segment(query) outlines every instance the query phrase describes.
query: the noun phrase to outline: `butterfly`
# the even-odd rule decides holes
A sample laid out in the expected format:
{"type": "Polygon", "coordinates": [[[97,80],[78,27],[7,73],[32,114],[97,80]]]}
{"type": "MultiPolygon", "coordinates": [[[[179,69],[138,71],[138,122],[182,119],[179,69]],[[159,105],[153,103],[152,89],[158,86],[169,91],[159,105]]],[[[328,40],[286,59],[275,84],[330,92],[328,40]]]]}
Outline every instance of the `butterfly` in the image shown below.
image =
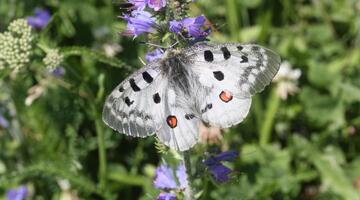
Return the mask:
{"type": "Polygon", "coordinates": [[[139,137],[145,137],[156,134],[160,141],[171,148],[182,151],[188,150],[198,142],[198,129],[199,123],[203,123],[220,128],[227,128],[242,122],[249,112],[252,95],[261,91],[269,84],[278,71],[281,59],[279,55],[268,49],[254,44],[227,43],[223,44],[205,43],[200,43],[178,50],[170,49],[165,52],[164,57],[151,62],[132,74],[116,87],[107,98],[103,110],[103,122],[113,129],[130,136],[139,137]]]}

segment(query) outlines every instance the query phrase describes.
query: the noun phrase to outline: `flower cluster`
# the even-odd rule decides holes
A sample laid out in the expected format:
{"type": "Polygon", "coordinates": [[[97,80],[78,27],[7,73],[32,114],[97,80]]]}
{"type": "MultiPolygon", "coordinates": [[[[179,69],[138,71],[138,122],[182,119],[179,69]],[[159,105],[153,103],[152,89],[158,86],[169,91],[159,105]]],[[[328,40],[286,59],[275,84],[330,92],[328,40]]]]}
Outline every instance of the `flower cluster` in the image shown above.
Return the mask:
{"type": "MultiPolygon", "coordinates": [[[[125,14],[122,18],[128,22],[127,29],[122,33],[127,36],[132,36],[136,37],[144,33],[155,33],[162,23],[156,21],[156,18],[149,12],[145,10],[147,6],[156,12],[163,10],[162,8],[166,7],[166,0],[128,0],[128,3],[132,4],[132,10],[130,14],[125,14]]],[[[202,15],[197,17],[191,18],[186,18],[179,21],[173,19],[166,25],[169,31],[178,35],[188,37],[192,37],[196,38],[205,37],[210,33],[210,29],[206,27],[206,18],[202,15]]]]}
{"type": "Polygon", "coordinates": [[[60,53],[58,49],[51,49],[46,51],[48,52],[43,60],[44,63],[48,69],[53,70],[60,65],[63,60],[63,55],[61,54],[60,53]]]}
{"type": "Polygon", "coordinates": [[[156,169],[156,174],[154,180],[154,184],[155,188],[165,191],[165,192],[160,193],[160,194],[157,198],[157,200],[175,200],[177,196],[173,193],[171,193],[171,191],[180,190],[184,190],[187,184],[187,178],[185,170],[185,166],[181,163],[176,170],[175,175],[176,173],[176,178],[174,175],[173,170],[170,166],[163,164],[156,169]]]}
{"type": "Polygon", "coordinates": [[[30,62],[30,58],[32,46],[32,42],[33,38],[31,32],[31,27],[27,23],[25,19],[19,19],[12,22],[9,26],[7,31],[3,33],[0,33],[0,62],[3,67],[9,67],[13,69],[19,69],[24,67],[30,62]]]}
{"type": "Polygon", "coordinates": [[[211,156],[211,157],[203,161],[203,162],[207,167],[207,168],[213,176],[216,181],[220,183],[223,183],[229,180],[229,176],[232,171],[231,169],[225,166],[220,162],[224,161],[228,161],[230,162],[235,160],[239,155],[240,154],[236,151],[226,151],[228,152],[223,152],[215,156],[211,156]]]}

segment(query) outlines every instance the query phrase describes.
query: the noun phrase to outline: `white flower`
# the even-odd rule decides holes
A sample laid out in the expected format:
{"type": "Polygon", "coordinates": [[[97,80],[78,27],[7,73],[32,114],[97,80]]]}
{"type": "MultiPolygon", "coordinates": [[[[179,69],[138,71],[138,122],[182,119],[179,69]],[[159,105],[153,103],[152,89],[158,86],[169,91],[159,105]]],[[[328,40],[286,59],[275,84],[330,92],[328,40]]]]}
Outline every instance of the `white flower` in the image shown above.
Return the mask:
{"type": "Polygon", "coordinates": [[[280,98],[284,100],[286,100],[289,94],[290,95],[294,95],[298,90],[299,89],[297,85],[299,77],[301,76],[301,70],[299,69],[292,69],[291,64],[287,61],[285,61],[281,63],[280,68],[277,74],[274,78],[273,80],[278,83],[277,88],[277,93],[280,98]]]}
{"type": "Polygon", "coordinates": [[[122,47],[118,44],[114,43],[116,44],[104,44],[103,47],[105,54],[109,57],[113,57],[118,53],[122,51],[122,47]]]}

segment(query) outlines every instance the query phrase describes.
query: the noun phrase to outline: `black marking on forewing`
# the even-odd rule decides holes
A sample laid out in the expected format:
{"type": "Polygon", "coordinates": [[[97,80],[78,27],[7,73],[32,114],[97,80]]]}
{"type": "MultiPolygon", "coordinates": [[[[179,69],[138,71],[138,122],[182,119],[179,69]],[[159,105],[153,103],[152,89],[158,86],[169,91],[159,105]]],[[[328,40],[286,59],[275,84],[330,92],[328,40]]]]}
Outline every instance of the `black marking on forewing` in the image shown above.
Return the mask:
{"type": "Polygon", "coordinates": [[[134,79],[133,78],[129,79],[129,81],[130,85],[134,92],[140,91],[140,89],[136,84],[134,79]]]}
{"type": "Polygon", "coordinates": [[[134,103],[134,99],[132,102],[129,98],[130,97],[125,97],[124,101],[127,105],[128,106],[132,105],[134,103]]]}
{"type": "Polygon", "coordinates": [[[146,71],[142,73],[142,76],[144,80],[148,83],[151,83],[153,81],[153,77],[147,72],[146,71]]]}
{"type": "Polygon", "coordinates": [[[156,104],[160,103],[161,99],[160,95],[158,94],[160,93],[157,93],[153,95],[153,99],[156,104]]]}
{"type": "Polygon", "coordinates": [[[226,48],[228,47],[221,47],[221,50],[223,54],[224,59],[226,59],[226,60],[230,58],[231,56],[231,55],[228,49],[226,48]]]}
{"type": "Polygon", "coordinates": [[[243,48],[240,44],[238,47],[237,45],[237,49],[240,51],[242,51],[243,48]]]}
{"type": "Polygon", "coordinates": [[[224,75],[223,72],[219,71],[214,71],[213,74],[215,78],[219,81],[222,81],[224,79],[224,75]]]}
{"type": "Polygon", "coordinates": [[[240,63],[242,63],[248,62],[248,57],[246,56],[241,56],[242,61],[241,59],[240,63]]]}
{"type": "Polygon", "coordinates": [[[123,92],[124,90],[123,86],[120,86],[119,88],[119,92],[123,92]]]}
{"type": "Polygon", "coordinates": [[[256,46],[252,46],[251,50],[254,51],[259,51],[260,49],[260,47],[256,46]]]}
{"type": "Polygon", "coordinates": [[[196,116],[193,114],[185,114],[185,118],[188,120],[192,119],[196,116]]]}
{"type": "Polygon", "coordinates": [[[205,50],[204,53],[204,59],[208,62],[212,62],[214,59],[213,53],[209,50],[205,50]]]}

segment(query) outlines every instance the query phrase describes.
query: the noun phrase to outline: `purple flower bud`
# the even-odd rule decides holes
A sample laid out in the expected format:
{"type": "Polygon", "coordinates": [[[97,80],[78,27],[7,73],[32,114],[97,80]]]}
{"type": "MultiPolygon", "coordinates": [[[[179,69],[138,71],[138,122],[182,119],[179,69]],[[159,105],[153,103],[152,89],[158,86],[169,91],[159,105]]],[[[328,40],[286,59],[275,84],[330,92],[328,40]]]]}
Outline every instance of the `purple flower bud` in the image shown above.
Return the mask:
{"type": "Polygon", "coordinates": [[[197,38],[203,38],[209,35],[211,30],[209,29],[204,30],[206,19],[206,18],[202,15],[194,18],[186,18],[182,20],[179,22],[174,20],[170,22],[169,26],[169,30],[177,34],[181,34],[183,30],[185,30],[189,36],[197,38]]]}
{"type": "Polygon", "coordinates": [[[210,172],[213,176],[217,182],[222,183],[223,183],[229,180],[229,176],[228,176],[232,171],[231,169],[221,164],[219,164],[215,165],[209,166],[209,170],[210,172]]]}
{"type": "Polygon", "coordinates": [[[176,171],[176,175],[178,179],[180,185],[179,188],[184,189],[185,189],[188,184],[187,179],[186,171],[185,166],[184,164],[180,164],[177,169],[176,171]]]}
{"type": "Polygon", "coordinates": [[[154,186],[159,189],[176,189],[177,187],[177,186],[173,173],[172,169],[168,166],[166,165],[162,165],[156,169],[156,172],[154,182],[154,186]]]}
{"type": "Polygon", "coordinates": [[[158,200],[176,200],[176,195],[171,193],[160,193],[160,195],[155,199],[158,200]]]}
{"type": "Polygon", "coordinates": [[[42,29],[47,25],[51,18],[51,16],[48,10],[40,9],[37,8],[35,11],[35,16],[33,16],[27,17],[27,21],[29,25],[33,27],[33,28],[42,29]]]}
{"type": "Polygon", "coordinates": [[[170,20],[170,25],[169,30],[174,33],[179,34],[181,34],[182,26],[181,22],[179,22],[175,20],[171,21],[170,20]]]}
{"type": "Polygon", "coordinates": [[[155,49],[155,50],[146,54],[145,58],[147,62],[152,62],[152,61],[157,59],[162,58],[164,53],[163,52],[161,49],[155,49]]]}
{"type": "Polygon", "coordinates": [[[150,13],[145,11],[140,11],[136,10],[131,13],[131,16],[125,15],[124,18],[128,23],[127,25],[127,29],[123,32],[124,35],[129,36],[133,36],[137,37],[139,35],[146,32],[153,32],[155,31],[154,26],[156,25],[155,20],[156,19],[152,18],[150,13]]]}
{"type": "Polygon", "coordinates": [[[63,67],[59,66],[57,67],[53,70],[51,72],[52,75],[57,78],[62,78],[65,73],[65,69],[63,67]]]}
{"type": "Polygon", "coordinates": [[[149,7],[155,9],[153,10],[158,11],[162,8],[166,6],[166,0],[148,0],[148,5],[149,7]]]}
{"type": "Polygon", "coordinates": [[[0,127],[1,127],[5,129],[9,127],[9,123],[7,119],[0,113],[0,127]]]}
{"type": "Polygon", "coordinates": [[[25,199],[28,193],[28,189],[24,186],[21,186],[15,189],[9,189],[11,190],[7,191],[6,196],[6,200],[21,200],[25,199]]]}
{"type": "Polygon", "coordinates": [[[185,170],[185,166],[182,164],[180,165],[179,165],[176,171],[176,175],[180,185],[177,185],[172,168],[167,165],[162,165],[157,168],[154,180],[154,184],[155,188],[166,190],[177,189],[185,189],[185,188],[187,184],[187,179],[185,170]]]}
{"type": "Polygon", "coordinates": [[[206,19],[202,14],[201,16],[200,16],[193,18],[186,18],[181,21],[182,25],[187,32],[188,32],[189,36],[197,37],[201,37],[206,36],[209,34],[201,29],[205,25],[206,19]]]}
{"type": "Polygon", "coordinates": [[[207,167],[208,169],[215,179],[217,181],[221,183],[225,182],[229,180],[229,176],[228,176],[232,171],[231,169],[225,166],[220,162],[223,161],[228,161],[230,162],[235,160],[239,155],[240,154],[236,151],[227,151],[211,157],[204,161],[203,162],[207,167]]]}
{"type": "Polygon", "coordinates": [[[137,10],[144,10],[146,6],[147,2],[147,0],[128,0],[129,3],[133,4],[133,8],[137,10]]]}

